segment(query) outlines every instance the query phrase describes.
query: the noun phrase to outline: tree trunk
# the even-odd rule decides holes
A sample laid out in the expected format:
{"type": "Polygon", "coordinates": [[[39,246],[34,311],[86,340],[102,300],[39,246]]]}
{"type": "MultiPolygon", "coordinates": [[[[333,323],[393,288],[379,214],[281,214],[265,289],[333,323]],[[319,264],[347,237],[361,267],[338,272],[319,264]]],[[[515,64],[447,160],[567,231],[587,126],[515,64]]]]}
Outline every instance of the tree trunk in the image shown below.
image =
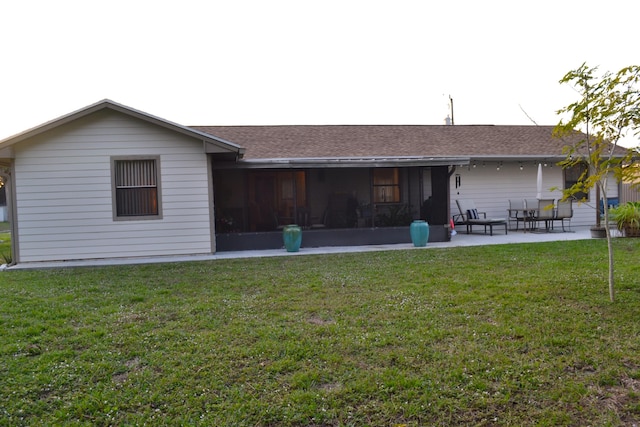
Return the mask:
{"type": "MultiPolygon", "coordinates": [[[[607,204],[606,187],[601,189],[599,184],[596,186],[597,192],[602,194],[604,221],[604,225],[606,234],[608,254],[608,280],[610,301],[615,302],[614,273],[614,259],[612,241],[611,231],[609,227],[609,213],[607,204]]],[[[599,217],[600,216],[599,207],[599,198],[598,201],[598,205],[596,209],[599,217]]],[[[606,179],[604,184],[600,184],[606,186],[606,179]]]]}

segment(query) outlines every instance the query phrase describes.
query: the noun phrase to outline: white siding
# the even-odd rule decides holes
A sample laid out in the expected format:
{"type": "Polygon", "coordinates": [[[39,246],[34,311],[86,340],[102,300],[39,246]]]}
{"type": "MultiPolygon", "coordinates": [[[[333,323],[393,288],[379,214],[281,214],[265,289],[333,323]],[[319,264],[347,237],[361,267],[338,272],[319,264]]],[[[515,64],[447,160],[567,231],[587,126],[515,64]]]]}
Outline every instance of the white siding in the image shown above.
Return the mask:
{"type": "Polygon", "coordinates": [[[212,249],[207,169],[207,158],[201,142],[119,113],[111,112],[100,112],[16,146],[15,169],[16,203],[20,262],[211,253],[212,249]],[[111,157],[130,155],[160,156],[162,219],[114,221],[112,210],[111,157]]]}
{"type": "MultiPolygon", "coordinates": [[[[488,217],[499,218],[506,218],[510,199],[535,199],[537,195],[537,166],[532,162],[524,162],[520,171],[520,162],[502,162],[499,172],[497,168],[498,162],[477,162],[474,169],[473,162],[470,166],[458,167],[450,180],[450,211],[452,216],[459,213],[456,203],[456,199],[473,199],[478,210],[486,212],[488,217]],[[459,174],[461,182],[459,188],[455,188],[455,174],[459,174]]],[[[557,200],[562,197],[563,179],[562,168],[550,163],[543,169],[542,198],[552,198],[557,200]]],[[[595,224],[596,216],[595,190],[591,190],[590,202],[581,204],[573,203],[574,215],[571,222],[571,226],[587,226],[595,224]]],[[[609,197],[617,197],[617,187],[614,179],[610,179],[608,187],[609,197]]]]}

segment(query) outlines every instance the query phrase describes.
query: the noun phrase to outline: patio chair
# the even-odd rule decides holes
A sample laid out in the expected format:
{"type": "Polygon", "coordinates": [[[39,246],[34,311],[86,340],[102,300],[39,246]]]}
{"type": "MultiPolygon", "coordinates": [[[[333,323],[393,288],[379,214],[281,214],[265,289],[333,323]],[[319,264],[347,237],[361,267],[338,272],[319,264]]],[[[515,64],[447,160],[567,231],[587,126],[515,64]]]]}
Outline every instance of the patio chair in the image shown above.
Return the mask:
{"type": "Polygon", "coordinates": [[[479,212],[475,206],[473,200],[469,199],[457,199],[456,203],[459,210],[460,214],[454,216],[454,223],[466,225],[467,234],[471,234],[474,225],[479,225],[484,226],[485,235],[487,232],[487,226],[489,228],[490,235],[493,235],[493,227],[497,225],[504,226],[506,235],[508,232],[507,227],[508,223],[506,218],[487,218],[486,212],[479,212]]]}
{"type": "Polygon", "coordinates": [[[323,229],[327,227],[327,217],[328,213],[326,208],[322,214],[321,218],[319,218],[311,217],[311,223],[310,228],[313,229],[323,229]]]}
{"type": "Polygon", "coordinates": [[[532,211],[536,211],[534,210],[538,209],[538,199],[525,199],[524,202],[524,207],[527,209],[531,209],[532,211]]]}
{"type": "Polygon", "coordinates": [[[538,202],[537,210],[535,211],[534,218],[537,223],[544,221],[545,225],[545,229],[547,232],[551,229],[553,221],[555,217],[554,204],[554,199],[539,199],[538,202]]]}
{"type": "Polygon", "coordinates": [[[281,219],[278,213],[274,211],[273,214],[274,224],[274,228],[277,230],[282,231],[284,228],[285,224],[283,224],[281,219]]]}
{"type": "Polygon", "coordinates": [[[563,233],[565,230],[566,232],[564,224],[565,220],[569,222],[569,231],[570,229],[570,222],[573,215],[572,203],[571,199],[564,201],[558,201],[557,205],[556,214],[554,220],[558,220],[561,221],[563,233]]]}
{"type": "MultiPolygon", "coordinates": [[[[523,228],[526,228],[526,223],[530,220],[530,216],[528,212],[525,208],[524,199],[519,199],[517,200],[509,200],[508,219],[509,223],[515,222],[515,230],[517,231],[519,227],[519,223],[522,222],[523,224],[523,228]]],[[[513,231],[513,227],[509,228],[513,231]]]]}

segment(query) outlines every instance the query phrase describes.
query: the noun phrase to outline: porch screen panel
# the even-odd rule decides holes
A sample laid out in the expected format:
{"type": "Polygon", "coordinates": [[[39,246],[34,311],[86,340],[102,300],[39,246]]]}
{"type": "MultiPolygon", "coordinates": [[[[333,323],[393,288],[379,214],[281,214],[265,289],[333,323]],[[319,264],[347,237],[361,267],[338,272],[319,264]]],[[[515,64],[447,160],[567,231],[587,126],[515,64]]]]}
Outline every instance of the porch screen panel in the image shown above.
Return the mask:
{"type": "Polygon", "coordinates": [[[121,160],[115,161],[116,212],[117,216],[153,216],[158,215],[158,196],[156,160],[152,159],[145,159],[141,160],[121,160]]]}
{"type": "Polygon", "coordinates": [[[373,174],[373,195],[375,203],[396,203],[400,202],[400,193],[399,172],[398,168],[383,168],[379,169],[374,169],[373,174]]]}

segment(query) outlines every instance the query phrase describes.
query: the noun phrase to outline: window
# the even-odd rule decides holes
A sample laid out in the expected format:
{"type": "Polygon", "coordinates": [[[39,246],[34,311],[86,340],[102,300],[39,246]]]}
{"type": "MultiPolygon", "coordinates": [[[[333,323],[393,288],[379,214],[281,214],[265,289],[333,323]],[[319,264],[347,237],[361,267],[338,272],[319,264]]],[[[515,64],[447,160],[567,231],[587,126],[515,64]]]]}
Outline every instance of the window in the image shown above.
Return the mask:
{"type": "Polygon", "coordinates": [[[374,203],[400,203],[400,195],[399,172],[398,168],[377,168],[373,170],[373,198],[374,203]]]}
{"type": "MultiPolygon", "coordinates": [[[[576,184],[583,181],[588,177],[588,168],[586,163],[580,163],[564,169],[564,188],[565,190],[570,188],[576,184]]],[[[589,201],[589,191],[579,191],[572,196],[577,200],[589,201]]]]}
{"type": "Polygon", "coordinates": [[[155,219],[160,218],[160,196],[158,180],[159,172],[159,158],[129,158],[125,159],[113,158],[112,163],[112,174],[114,193],[114,219],[155,219]]]}

